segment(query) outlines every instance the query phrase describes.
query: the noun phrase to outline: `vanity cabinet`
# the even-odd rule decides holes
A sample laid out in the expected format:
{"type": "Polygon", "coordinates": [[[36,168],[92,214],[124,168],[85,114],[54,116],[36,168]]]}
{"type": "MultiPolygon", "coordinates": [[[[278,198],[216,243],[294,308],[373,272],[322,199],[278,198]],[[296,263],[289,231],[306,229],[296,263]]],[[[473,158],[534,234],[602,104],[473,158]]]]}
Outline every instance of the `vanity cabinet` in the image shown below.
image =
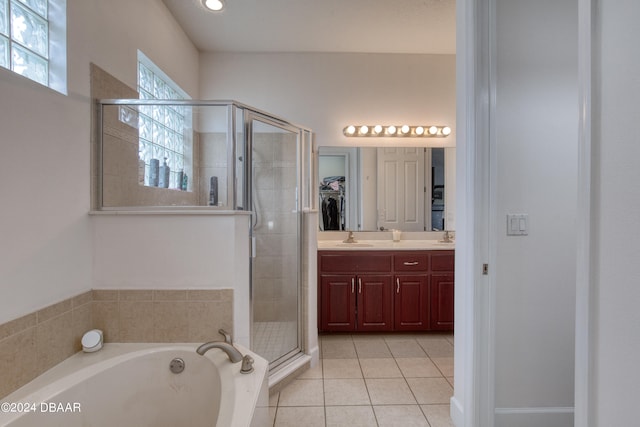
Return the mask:
{"type": "Polygon", "coordinates": [[[319,312],[318,327],[320,331],[348,332],[361,331],[421,331],[453,329],[453,266],[454,250],[394,251],[329,251],[318,251],[318,294],[319,312]]]}
{"type": "Polygon", "coordinates": [[[389,331],[393,329],[392,280],[391,256],[382,254],[367,255],[358,253],[345,257],[343,252],[319,255],[319,267],[322,272],[319,276],[319,299],[320,303],[319,322],[319,330],[324,331],[389,331]]]}

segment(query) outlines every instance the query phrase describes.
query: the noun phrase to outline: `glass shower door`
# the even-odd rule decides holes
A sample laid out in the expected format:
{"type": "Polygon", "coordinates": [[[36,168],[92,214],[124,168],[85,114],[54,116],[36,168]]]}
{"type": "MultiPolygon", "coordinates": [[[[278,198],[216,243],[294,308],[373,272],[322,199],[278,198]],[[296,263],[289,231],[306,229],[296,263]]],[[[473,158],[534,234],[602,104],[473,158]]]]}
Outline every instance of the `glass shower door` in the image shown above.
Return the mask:
{"type": "Polygon", "coordinates": [[[275,368],[300,352],[300,274],[301,266],[300,253],[301,211],[298,200],[299,174],[299,129],[269,119],[252,113],[248,118],[249,151],[251,156],[250,201],[253,213],[251,234],[253,243],[252,267],[252,350],[264,357],[270,362],[270,369],[275,368]]]}

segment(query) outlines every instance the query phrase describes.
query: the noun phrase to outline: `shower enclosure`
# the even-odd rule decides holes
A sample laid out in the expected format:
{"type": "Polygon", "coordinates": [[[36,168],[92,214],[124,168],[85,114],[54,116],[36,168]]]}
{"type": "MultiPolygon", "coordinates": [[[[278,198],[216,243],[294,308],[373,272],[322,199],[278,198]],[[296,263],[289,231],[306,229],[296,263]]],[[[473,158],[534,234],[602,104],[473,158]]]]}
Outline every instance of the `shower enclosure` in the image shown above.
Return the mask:
{"type": "Polygon", "coordinates": [[[249,232],[251,281],[250,286],[250,348],[270,361],[271,370],[278,369],[303,352],[302,297],[303,259],[303,210],[311,207],[312,169],[311,131],[259,110],[233,101],[100,100],[98,104],[99,146],[98,207],[103,210],[138,209],[201,209],[251,211],[251,226],[249,232]]]}

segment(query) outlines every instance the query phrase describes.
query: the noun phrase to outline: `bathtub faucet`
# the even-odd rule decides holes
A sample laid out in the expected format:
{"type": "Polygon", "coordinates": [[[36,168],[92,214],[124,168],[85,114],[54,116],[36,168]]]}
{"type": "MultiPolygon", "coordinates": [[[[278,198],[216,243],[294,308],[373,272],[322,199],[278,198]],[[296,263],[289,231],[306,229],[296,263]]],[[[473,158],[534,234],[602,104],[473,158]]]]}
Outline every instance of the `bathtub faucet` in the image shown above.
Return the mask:
{"type": "Polygon", "coordinates": [[[232,363],[237,363],[242,361],[242,366],[240,372],[244,374],[249,373],[253,371],[253,365],[254,361],[252,357],[248,355],[243,356],[234,346],[226,342],[214,341],[205,343],[199,346],[196,351],[200,355],[204,355],[209,350],[215,348],[223,350],[228,356],[232,363]]]}

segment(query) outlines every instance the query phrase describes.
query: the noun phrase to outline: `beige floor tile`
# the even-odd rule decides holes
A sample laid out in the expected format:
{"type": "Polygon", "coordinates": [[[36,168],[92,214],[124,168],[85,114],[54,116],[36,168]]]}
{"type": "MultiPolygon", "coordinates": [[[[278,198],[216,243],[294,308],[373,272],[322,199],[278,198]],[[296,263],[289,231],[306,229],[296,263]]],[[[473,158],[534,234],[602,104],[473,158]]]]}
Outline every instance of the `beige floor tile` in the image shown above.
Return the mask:
{"type": "Polygon", "coordinates": [[[422,347],[429,356],[430,357],[453,357],[454,348],[452,344],[448,339],[444,337],[439,336],[437,337],[425,337],[417,339],[418,344],[422,347]]]}
{"type": "Polygon", "coordinates": [[[326,379],[339,379],[362,378],[363,376],[358,359],[322,359],[323,367],[323,377],[326,379]]]}
{"type": "Polygon", "coordinates": [[[394,405],[415,404],[417,403],[407,383],[404,378],[399,378],[395,379],[366,379],[366,383],[370,398],[373,405],[394,405]]]}
{"type": "Polygon", "coordinates": [[[358,340],[354,340],[354,344],[359,358],[391,358],[393,357],[384,339],[372,339],[366,340],[362,339],[358,340]]]}
{"type": "Polygon", "coordinates": [[[450,405],[421,405],[422,410],[426,417],[431,427],[454,427],[453,423],[450,416],[450,405]]]}
{"type": "Polygon", "coordinates": [[[379,427],[430,427],[419,406],[415,405],[393,405],[389,406],[373,406],[379,427]]]}
{"type": "Polygon", "coordinates": [[[448,377],[454,377],[454,357],[436,357],[431,359],[434,363],[442,373],[443,376],[448,377]]]}
{"type": "Polygon", "coordinates": [[[272,407],[278,406],[279,398],[280,394],[281,393],[277,392],[269,395],[269,406],[272,407]]]}
{"type": "Polygon", "coordinates": [[[407,339],[403,340],[399,339],[388,339],[386,341],[394,358],[400,358],[426,357],[426,353],[424,352],[422,348],[415,339],[407,339]]]}
{"type": "Polygon", "coordinates": [[[441,377],[442,375],[440,371],[432,361],[428,358],[398,358],[396,361],[401,371],[405,378],[432,377],[441,377]]]}
{"type": "Polygon", "coordinates": [[[360,363],[364,377],[365,378],[401,378],[402,374],[396,363],[396,360],[392,358],[374,359],[366,359],[360,358],[360,363]]]}
{"type": "Polygon", "coordinates": [[[278,407],[275,419],[274,427],[298,427],[302,426],[309,427],[325,427],[325,418],[324,407],[278,407]]]}
{"type": "Polygon", "coordinates": [[[301,374],[296,378],[300,379],[322,379],[323,375],[322,360],[320,360],[320,362],[314,367],[310,368],[301,374]]]}
{"type": "Polygon", "coordinates": [[[453,389],[445,378],[408,378],[407,382],[419,404],[448,404],[453,393],[453,389]]]}
{"type": "Polygon", "coordinates": [[[371,406],[326,406],[326,427],[372,427],[377,426],[375,415],[371,406]]]}
{"type": "Polygon", "coordinates": [[[324,406],[323,385],[323,380],[311,379],[297,379],[285,387],[280,393],[279,406],[324,406]]]}
{"type": "Polygon", "coordinates": [[[357,358],[356,351],[352,340],[347,341],[341,340],[331,340],[327,341],[324,341],[322,345],[322,359],[353,359],[357,358]]]}
{"type": "Polygon", "coordinates": [[[325,379],[324,382],[325,404],[328,406],[346,406],[371,405],[367,391],[367,388],[363,379],[325,379]]]}

